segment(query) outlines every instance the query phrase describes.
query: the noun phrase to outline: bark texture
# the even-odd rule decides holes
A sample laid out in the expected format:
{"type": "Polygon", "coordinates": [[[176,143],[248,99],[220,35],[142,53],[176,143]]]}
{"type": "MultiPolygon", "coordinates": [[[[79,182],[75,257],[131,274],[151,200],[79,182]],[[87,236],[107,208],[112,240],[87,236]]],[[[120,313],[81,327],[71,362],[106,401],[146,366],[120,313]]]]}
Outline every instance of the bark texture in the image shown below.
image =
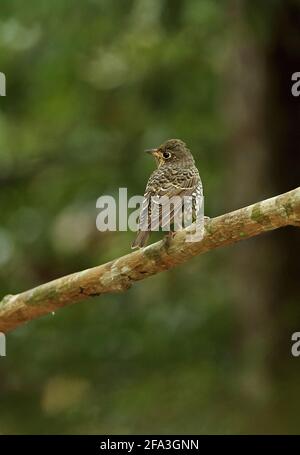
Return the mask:
{"type": "Polygon", "coordinates": [[[108,293],[123,292],[130,288],[133,283],[147,277],[172,268],[187,261],[194,256],[199,255],[213,249],[224,246],[288,225],[300,226],[300,187],[291,191],[206,221],[205,226],[205,233],[203,239],[197,242],[186,242],[187,235],[191,234],[193,227],[177,232],[173,238],[166,237],[161,241],[102,265],[63,277],[16,295],[7,295],[0,303],[0,331],[6,333],[31,320],[57,310],[61,307],[78,302],[89,297],[97,296],[108,293]]]}

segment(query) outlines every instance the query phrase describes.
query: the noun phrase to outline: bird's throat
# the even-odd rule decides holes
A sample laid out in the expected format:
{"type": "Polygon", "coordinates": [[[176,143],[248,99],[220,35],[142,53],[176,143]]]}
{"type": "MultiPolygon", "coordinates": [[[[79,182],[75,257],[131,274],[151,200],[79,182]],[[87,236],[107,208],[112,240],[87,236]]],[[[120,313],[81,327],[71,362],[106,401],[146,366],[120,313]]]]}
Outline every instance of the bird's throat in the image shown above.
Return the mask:
{"type": "Polygon", "coordinates": [[[158,168],[164,164],[165,164],[165,162],[162,157],[161,157],[157,155],[156,154],[155,159],[156,163],[158,168]]]}

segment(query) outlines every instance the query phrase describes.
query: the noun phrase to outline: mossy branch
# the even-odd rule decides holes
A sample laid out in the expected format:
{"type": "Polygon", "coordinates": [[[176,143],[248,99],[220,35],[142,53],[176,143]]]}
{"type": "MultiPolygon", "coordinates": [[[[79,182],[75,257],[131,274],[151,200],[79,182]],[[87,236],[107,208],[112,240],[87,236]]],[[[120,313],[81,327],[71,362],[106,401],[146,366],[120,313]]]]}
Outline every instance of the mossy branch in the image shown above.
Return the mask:
{"type": "Polygon", "coordinates": [[[199,255],[213,249],[227,245],[288,225],[300,226],[300,187],[291,191],[206,221],[204,238],[198,242],[186,242],[186,237],[190,231],[184,230],[178,231],[173,238],[166,238],[145,248],[129,254],[102,265],[60,278],[25,292],[15,295],[7,295],[0,303],[0,331],[6,333],[31,320],[87,298],[108,293],[122,292],[130,288],[133,283],[155,274],[172,268],[187,261],[194,256],[199,255]]]}

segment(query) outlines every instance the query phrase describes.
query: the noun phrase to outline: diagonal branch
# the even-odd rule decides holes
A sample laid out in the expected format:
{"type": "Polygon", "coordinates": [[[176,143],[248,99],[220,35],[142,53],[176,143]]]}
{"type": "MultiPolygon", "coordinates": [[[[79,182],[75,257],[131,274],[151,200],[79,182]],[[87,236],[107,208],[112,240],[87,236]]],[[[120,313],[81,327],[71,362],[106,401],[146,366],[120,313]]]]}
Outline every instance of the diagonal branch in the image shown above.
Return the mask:
{"type": "Polygon", "coordinates": [[[102,265],[63,277],[16,295],[7,295],[0,303],[0,331],[8,332],[29,321],[56,310],[64,306],[75,303],[88,297],[96,296],[108,293],[122,292],[130,288],[133,282],[141,280],[147,277],[172,268],[187,261],[194,256],[201,254],[219,247],[224,246],[288,225],[300,226],[300,187],[291,191],[206,221],[204,238],[198,242],[186,242],[187,230],[178,231],[172,239],[168,237],[163,240],[102,265]]]}

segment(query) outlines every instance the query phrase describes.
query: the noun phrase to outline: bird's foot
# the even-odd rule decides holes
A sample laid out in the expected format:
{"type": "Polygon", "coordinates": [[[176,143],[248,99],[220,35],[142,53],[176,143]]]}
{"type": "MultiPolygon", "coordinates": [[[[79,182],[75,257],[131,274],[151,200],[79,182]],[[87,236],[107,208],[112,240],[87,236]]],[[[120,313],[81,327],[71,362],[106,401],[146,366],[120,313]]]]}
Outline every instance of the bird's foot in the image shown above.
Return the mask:
{"type": "Polygon", "coordinates": [[[172,239],[176,234],[176,232],[174,231],[168,231],[167,236],[168,237],[172,239]]]}
{"type": "Polygon", "coordinates": [[[174,237],[176,233],[177,232],[172,231],[168,231],[168,232],[165,236],[163,240],[164,242],[167,247],[169,246],[170,242],[174,237]]]}

